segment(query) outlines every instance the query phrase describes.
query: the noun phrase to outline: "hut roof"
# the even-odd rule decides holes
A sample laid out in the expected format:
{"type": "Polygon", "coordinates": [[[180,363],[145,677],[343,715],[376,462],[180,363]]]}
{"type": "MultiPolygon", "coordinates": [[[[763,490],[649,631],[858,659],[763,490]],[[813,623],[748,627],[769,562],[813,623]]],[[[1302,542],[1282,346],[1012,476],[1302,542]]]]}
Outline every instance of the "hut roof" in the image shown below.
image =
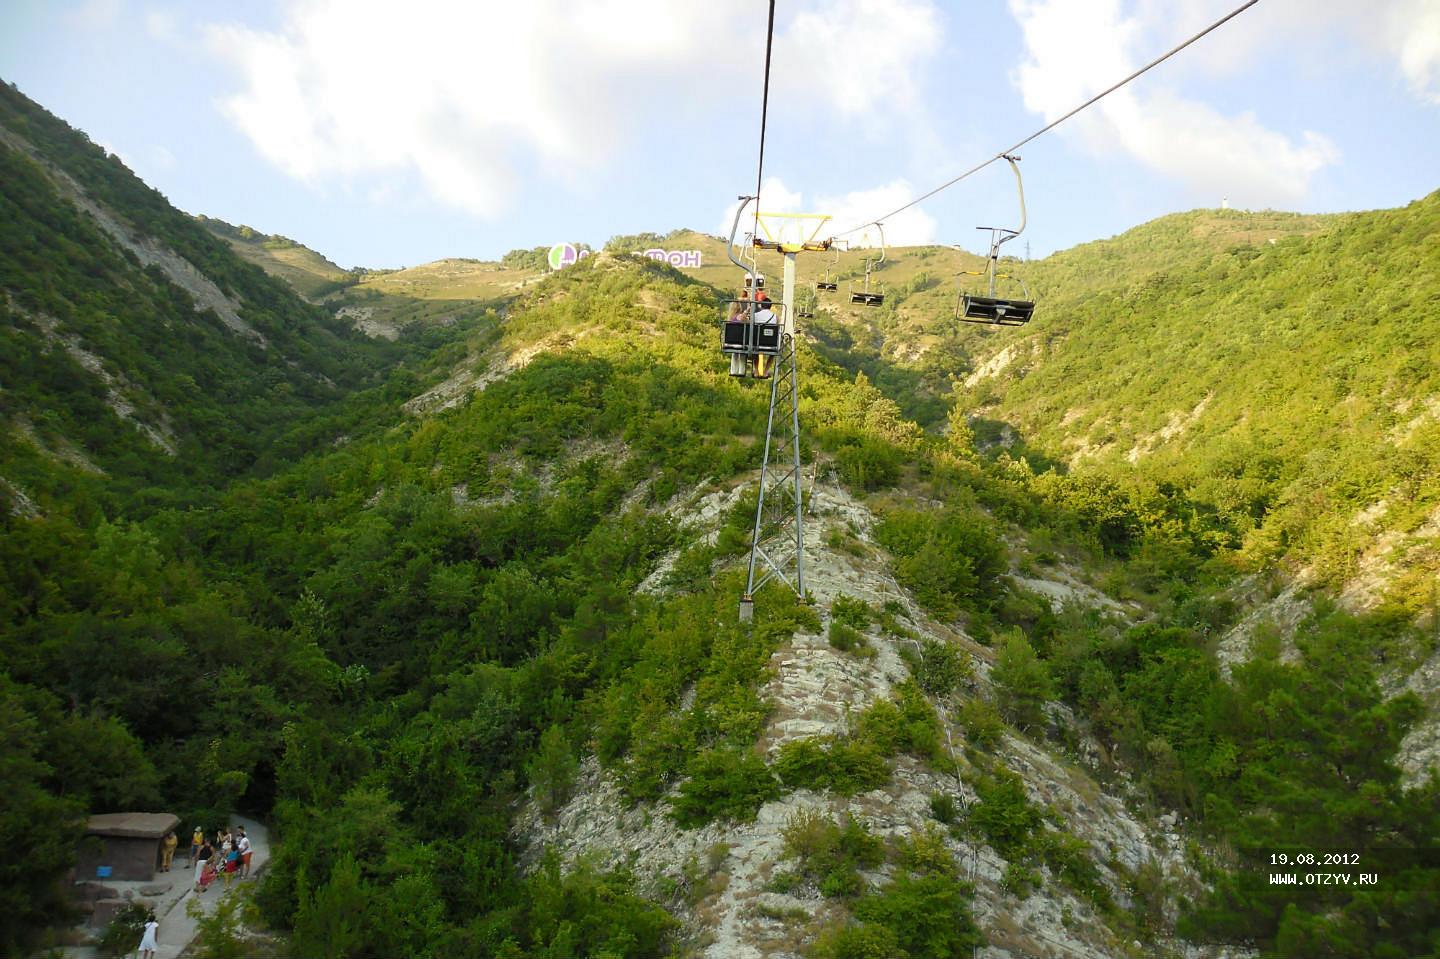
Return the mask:
{"type": "Polygon", "coordinates": [[[158,839],[178,827],[180,821],[177,815],[165,813],[113,813],[90,816],[87,823],[87,834],[113,837],[158,839]]]}

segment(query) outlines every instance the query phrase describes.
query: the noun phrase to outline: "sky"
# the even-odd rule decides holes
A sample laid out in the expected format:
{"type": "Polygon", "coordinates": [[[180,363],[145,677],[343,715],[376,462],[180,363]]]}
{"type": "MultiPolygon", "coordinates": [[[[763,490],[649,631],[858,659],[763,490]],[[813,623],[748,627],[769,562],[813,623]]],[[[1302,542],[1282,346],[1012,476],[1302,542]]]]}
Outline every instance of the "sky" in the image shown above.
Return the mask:
{"type": "MultiPolygon", "coordinates": [[[[406,0],[252,0],[243,4],[128,0],[0,0],[0,76],[104,146],[179,208],[296,239],[345,266],[402,267],[446,257],[497,258],[508,250],[683,228],[726,233],[736,196],[756,192],[767,0],[406,0]]],[[[1021,244],[1036,258],[1172,213],[1202,207],[1330,212],[1402,206],[1440,188],[1440,0],[1260,0],[1229,23],[1021,150],[1028,220],[1021,244]]],[[[820,235],[845,232],[882,216],[1008,148],[1234,9],[1244,0],[778,0],[761,196],[765,210],[831,214],[820,235]]],[[[1016,225],[1019,213],[1013,175],[999,162],[884,222],[886,243],[983,245],[977,225],[1016,225]]],[[[871,226],[848,235],[856,244],[879,242],[871,226]]]]}

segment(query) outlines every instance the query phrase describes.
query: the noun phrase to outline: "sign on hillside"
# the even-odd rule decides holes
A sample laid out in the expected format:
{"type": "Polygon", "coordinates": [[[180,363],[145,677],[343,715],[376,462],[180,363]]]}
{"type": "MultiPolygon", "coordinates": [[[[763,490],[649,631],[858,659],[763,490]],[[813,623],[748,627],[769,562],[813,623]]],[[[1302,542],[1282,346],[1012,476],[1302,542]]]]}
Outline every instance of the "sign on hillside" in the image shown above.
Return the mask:
{"type": "Polygon", "coordinates": [[[551,247],[548,254],[548,262],[551,270],[558,270],[575,263],[582,259],[591,255],[591,251],[578,249],[573,243],[563,242],[551,247]]]}
{"type": "Polygon", "coordinates": [[[672,266],[699,268],[702,264],[702,254],[700,250],[678,251],[667,251],[656,248],[645,250],[643,255],[654,260],[665,262],[672,266]]]}
{"type": "MultiPolygon", "coordinates": [[[[697,268],[702,266],[702,250],[670,251],[657,248],[644,250],[640,255],[677,267],[697,268]]],[[[591,255],[592,251],[578,248],[574,243],[562,242],[551,247],[548,254],[548,262],[551,270],[558,270],[578,262],[591,255]]]]}

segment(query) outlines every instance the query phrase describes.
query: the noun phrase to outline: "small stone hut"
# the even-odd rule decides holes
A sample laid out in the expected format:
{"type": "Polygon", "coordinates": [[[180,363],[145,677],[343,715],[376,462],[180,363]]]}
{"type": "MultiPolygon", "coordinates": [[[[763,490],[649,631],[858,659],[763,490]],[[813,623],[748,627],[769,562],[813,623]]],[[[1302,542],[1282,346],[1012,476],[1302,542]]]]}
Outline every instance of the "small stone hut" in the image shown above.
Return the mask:
{"type": "Polygon", "coordinates": [[[88,821],[85,838],[81,844],[75,875],[77,879],[86,880],[99,878],[114,881],[151,881],[160,862],[161,842],[167,833],[176,829],[180,821],[178,816],[166,813],[114,813],[91,816],[88,821]]]}

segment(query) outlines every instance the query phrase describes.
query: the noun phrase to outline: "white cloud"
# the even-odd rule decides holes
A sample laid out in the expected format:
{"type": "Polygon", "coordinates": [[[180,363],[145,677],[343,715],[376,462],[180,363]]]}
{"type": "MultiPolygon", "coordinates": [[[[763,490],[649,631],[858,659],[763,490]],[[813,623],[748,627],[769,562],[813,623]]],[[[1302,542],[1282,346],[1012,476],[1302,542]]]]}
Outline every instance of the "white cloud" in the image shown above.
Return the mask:
{"type": "Polygon", "coordinates": [[[105,29],[114,25],[118,20],[122,12],[120,0],[83,0],[65,13],[65,19],[73,26],[88,29],[105,29]]]}
{"type": "MultiPolygon", "coordinates": [[[[820,197],[812,204],[806,204],[801,193],[790,191],[778,177],[767,177],[762,184],[762,211],[769,213],[803,213],[827,214],[832,218],[818,232],[817,237],[824,239],[907,203],[916,192],[906,180],[896,180],[877,188],[850,192],[836,197],[820,197]]],[[[935,220],[918,207],[913,207],[884,222],[883,237],[886,244],[894,246],[934,244],[937,228],[935,220]]],[[[882,238],[880,229],[871,224],[840,237],[850,248],[879,247],[882,238]]],[[[732,203],[727,207],[717,233],[728,238],[738,203],[732,203]]],[[[751,206],[741,221],[737,236],[742,237],[751,230],[751,206]]],[[[786,227],[778,221],[770,224],[772,232],[786,227]]],[[[812,225],[806,222],[802,228],[809,229],[812,225]]]]}
{"type": "Polygon", "coordinates": [[[558,0],[472,4],[414,0],[401,15],[383,0],[305,0],[291,10],[280,32],[261,32],[234,24],[207,27],[208,46],[239,69],[244,89],[222,101],[221,110],[250,138],[262,155],[293,177],[318,185],[333,177],[386,177],[413,172],[437,200],[487,218],[504,210],[524,167],[567,181],[610,159],[628,138],[655,133],[641,123],[661,114],[655,107],[721,95],[713,80],[732,49],[739,18],[728,4],[669,3],[664,0],[590,0],[582,5],[558,0]]]}
{"type": "MultiPolygon", "coordinates": [[[[1252,112],[1229,117],[1205,104],[1158,85],[1154,80],[1140,88],[1122,88],[1071,120],[1060,131],[1079,137],[1097,154],[1120,150],[1148,167],[1212,195],[1225,193],[1241,206],[1289,205],[1304,199],[1313,174],[1339,159],[1335,146],[1321,134],[1306,130],[1298,141],[1264,126],[1252,112]]],[[[1151,46],[1162,49],[1164,44],[1142,29],[1142,17],[1122,14],[1120,0],[1010,0],[1010,7],[1023,32],[1028,56],[1014,76],[1027,107],[1052,121],[1141,65],[1151,46]]],[[[1155,20],[1155,4],[1148,5],[1146,20],[1155,20]]]]}
{"type": "MultiPolygon", "coordinates": [[[[759,209],[765,212],[808,212],[803,210],[801,194],[788,189],[778,177],[770,176],[762,180],[759,209]]],[[[727,205],[716,229],[717,235],[728,239],[740,202],[738,200],[727,205]]],[[[737,231],[737,239],[751,231],[756,204],[752,203],[748,206],[737,231]]]]}
{"type": "MultiPolygon", "coordinates": [[[[821,198],[816,205],[818,210],[832,215],[834,224],[842,230],[882,215],[907,203],[919,192],[908,181],[900,179],[876,188],[850,192],[838,197],[821,198]]],[[[936,220],[916,205],[883,221],[883,238],[885,243],[892,246],[928,245],[936,242],[937,227],[936,220]]],[[[872,225],[846,236],[851,248],[880,246],[881,230],[872,225]]]]}
{"type": "Polygon", "coordinates": [[[814,93],[845,118],[859,117],[877,110],[908,112],[917,106],[917,73],[941,48],[941,17],[932,0],[838,0],[820,7],[800,11],[775,39],[781,58],[771,67],[778,80],[777,89],[814,93]]]}
{"type": "MultiPolygon", "coordinates": [[[[1440,0],[1368,0],[1362,4],[1351,0],[1269,0],[1245,13],[1239,21],[1206,40],[1206,55],[1186,60],[1186,66],[1236,68],[1272,53],[1276,37],[1283,37],[1291,50],[1312,57],[1320,68],[1330,67],[1331,47],[1360,50],[1378,58],[1403,77],[1414,97],[1440,106],[1440,0]]],[[[1150,18],[1162,27],[1167,16],[1176,35],[1190,35],[1219,14],[1192,3],[1176,7],[1175,0],[1139,0],[1156,15],[1150,18]]]]}
{"type": "Polygon", "coordinates": [[[1400,68],[1414,95],[1436,105],[1440,105],[1440,0],[1403,0],[1390,4],[1382,23],[1382,35],[1384,44],[1398,56],[1400,68]]]}
{"type": "Polygon", "coordinates": [[[144,25],[146,33],[153,39],[168,43],[176,43],[181,41],[181,34],[175,14],[169,11],[154,9],[149,9],[144,16],[144,25]]]}

